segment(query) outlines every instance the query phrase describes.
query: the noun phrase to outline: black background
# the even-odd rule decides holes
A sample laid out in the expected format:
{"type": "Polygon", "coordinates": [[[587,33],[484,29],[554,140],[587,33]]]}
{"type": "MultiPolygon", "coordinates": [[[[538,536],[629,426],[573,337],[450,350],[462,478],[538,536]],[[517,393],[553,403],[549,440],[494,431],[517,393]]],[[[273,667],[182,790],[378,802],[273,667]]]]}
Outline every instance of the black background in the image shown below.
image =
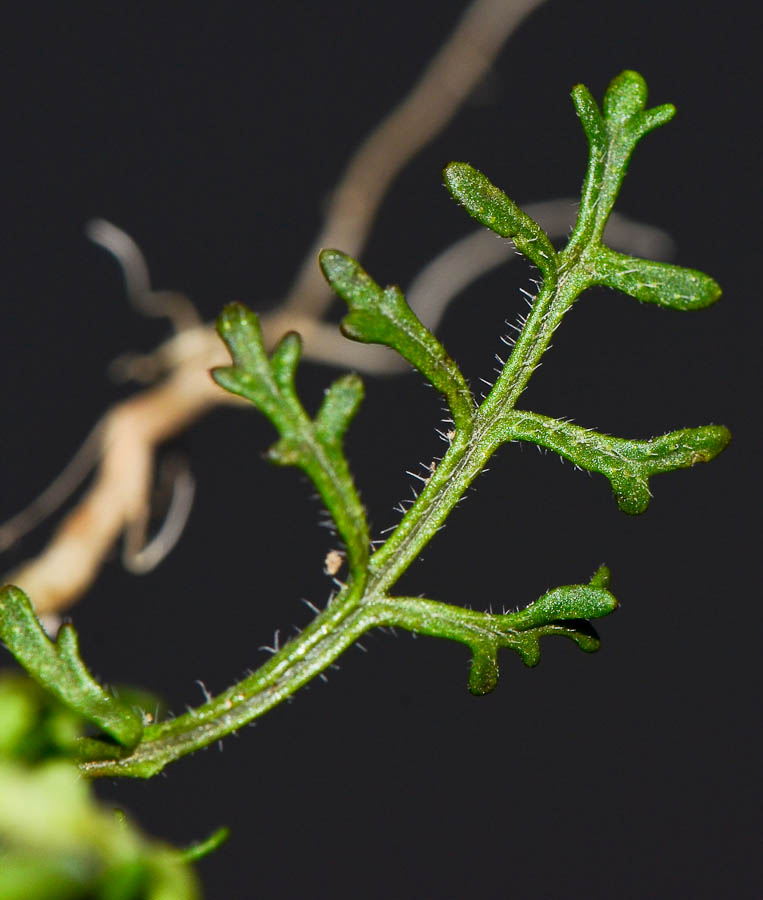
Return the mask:
{"type": "MultiPolygon", "coordinates": [[[[507,447],[403,582],[407,591],[480,608],[527,603],[551,586],[585,580],[602,559],[610,565],[621,610],[601,623],[602,651],[588,657],[566,642],[547,642],[541,667],[530,671],[506,651],[498,691],[481,700],[467,694],[465,648],[428,639],[371,635],[332,671],[251,729],[176,764],[150,783],[100,782],[99,795],[129,808],[152,834],[183,844],[224,823],[234,828],[230,844],[199,865],[208,897],[758,897],[755,881],[757,580],[752,575],[759,535],[757,482],[760,305],[757,123],[760,68],[755,24],[738,4],[548,2],[526,21],[500,56],[494,72],[453,123],[400,175],[361,259],[378,281],[407,283],[425,261],[473,226],[442,189],[440,169],[454,157],[478,166],[520,203],[577,194],[587,151],[567,93],[580,80],[599,98],[610,78],[627,66],[645,74],[652,103],[675,102],[679,116],[639,146],[617,209],[668,230],[678,245],[675,261],[707,270],[724,285],[724,300],[697,315],[675,313],[595,292],[576,305],[522,405],[616,434],[643,437],[686,425],[725,423],[735,434],[731,447],[713,464],[655,479],[653,507],[639,519],[619,513],[604,482],[527,448],[507,447]]],[[[462,2],[340,3],[326,4],[131,4],[116,8],[69,4],[54,13],[31,4],[6,23],[2,261],[3,515],[11,515],[56,474],[106,407],[130,390],[108,383],[106,365],[125,350],[148,350],[167,336],[166,324],[139,318],[127,305],[116,263],[82,235],[87,219],[102,215],[132,234],[148,256],[155,285],[185,290],[209,319],[231,298],[264,310],[282,296],[320,223],[324,200],[353,147],[406,90],[456,21],[462,2]]],[[[323,604],[331,587],[320,569],[329,543],[308,485],[292,470],[270,470],[260,458],[273,432],[256,413],[216,411],[179,440],[199,480],[196,507],[180,546],[156,572],[140,580],[123,572],[115,556],[73,615],[90,667],[107,681],[143,684],[162,693],[176,713],[203,700],[196,678],[217,692],[266,657],[257,647],[310,618],[299,597],[323,604]]],[[[413,376],[367,380],[367,400],[349,435],[348,451],[376,532],[396,520],[391,506],[410,491],[405,469],[438,453],[438,400],[413,376]]],[[[473,382],[491,372],[504,317],[518,315],[529,272],[519,263],[474,285],[449,311],[440,335],[473,382]]],[[[335,372],[305,363],[300,388],[312,408],[335,372]]],[[[44,529],[7,557],[6,568],[43,545],[44,529]]]]}

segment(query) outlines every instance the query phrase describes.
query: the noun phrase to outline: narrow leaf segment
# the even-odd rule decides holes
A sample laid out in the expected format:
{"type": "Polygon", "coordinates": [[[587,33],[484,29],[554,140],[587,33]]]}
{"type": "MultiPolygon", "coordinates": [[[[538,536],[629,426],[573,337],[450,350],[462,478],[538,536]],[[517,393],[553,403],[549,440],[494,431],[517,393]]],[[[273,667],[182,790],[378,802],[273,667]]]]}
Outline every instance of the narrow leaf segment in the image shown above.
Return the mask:
{"type": "Polygon", "coordinates": [[[717,301],[721,295],[721,288],[715,280],[698,271],[662,262],[646,260],[624,255],[602,246],[597,253],[595,283],[618,290],[638,300],[682,311],[701,309],[717,301]]]}
{"type": "Polygon", "coordinates": [[[444,172],[445,183],[453,196],[473,217],[502,237],[511,238],[517,250],[534,263],[547,278],[555,272],[557,267],[557,255],[549,238],[537,223],[511,200],[484,175],[468,164],[455,162],[447,166],[444,172]]]}
{"type": "Polygon", "coordinates": [[[337,250],[323,250],[320,255],[320,264],[326,279],[339,296],[347,303],[350,311],[342,320],[341,329],[346,336],[356,341],[386,345],[394,349],[424,375],[447,399],[456,427],[460,429],[470,427],[474,404],[473,399],[460,370],[437,339],[418,319],[407,303],[399,288],[392,286],[382,289],[352,258],[337,250]]]}
{"type": "Polygon", "coordinates": [[[611,437],[567,422],[516,409],[497,425],[495,435],[503,442],[515,440],[529,441],[552,450],[581,468],[604,475],[610,480],[615,498],[621,511],[631,514],[639,514],[646,510],[650,501],[649,479],[653,475],[690,467],[700,462],[709,462],[725,448],[732,436],[724,426],[706,426],[679,430],[645,441],[611,437]]]}

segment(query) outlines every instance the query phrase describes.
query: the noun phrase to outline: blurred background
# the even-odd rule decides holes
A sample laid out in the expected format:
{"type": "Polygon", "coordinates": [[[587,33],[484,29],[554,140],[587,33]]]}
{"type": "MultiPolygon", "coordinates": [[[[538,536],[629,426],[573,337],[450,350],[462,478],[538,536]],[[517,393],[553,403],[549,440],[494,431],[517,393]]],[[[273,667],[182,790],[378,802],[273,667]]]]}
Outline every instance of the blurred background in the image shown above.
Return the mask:
{"type": "MultiPolygon", "coordinates": [[[[537,670],[504,653],[500,688],[484,699],[466,692],[467,651],[443,641],[372,634],[334,670],[235,738],[174,764],[152,782],[99,782],[99,796],[132,812],[151,834],[184,844],[225,823],[234,830],[229,844],[199,865],[209,898],[365,896],[371,898],[757,897],[761,885],[756,869],[758,585],[751,568],[758,544],[759,362],[759,29],[739,4],[549,2],[526,18],[453,122],[400,174],[382,208],[361,262],[378,281],[407,284],[433,256],[474,227],[442,188],[441,169],[452,158],[472,162],[520,204],[578,194],[588,151],[569,98],[570,86],[583,81],[599,100],[609,80],[626,66],[646,76],[652,104],[675,102],[679,115],[639,146],[616,209],[667,231],[676,243],[674,262],[706,270],[725,288],[721,303],[697,314],[672,313],[607,292],[590,292],[567,318],[521,405],[618,435],[644,438],[683,426],[726,423],[735,435],[731,447],[713,464],[654,479],[652,507],[640,518],[619,513],[605,480],[516,445],[505,448],[402,584],[407,592],[476,607],[525,605],[552,586],[586,580],[602,560],[610,566],[621,610],[600,624],[602,650],[588,657],[566,642],[547,641],[537,670]]],[[[125,351],[148,352],[170,335],[165,321],[142,318],[128,306],[116,261],[84,237],[85,222],[100,215],[130,233],[146,254],[155,287],[184,290],[207,320],[233,298],[265,311],[282,297],[321,223],[328,196],[352,150],[411,86],[467,5],[461,2],[298,3],[74,5],[17,9],[5,32],[2,296],[3,469],[0,519],[14,514],[57,474],[107,407],[136,389],[109,381],[108,364],[125,351]]],[[[204,701],[197,678],[215,693],[267,658],[258,648],[311,618],[300,597],[323,606],[331,586],[321,567],[330,544],[310,488],[296,471],[269,468],[260,456],[274,438],[270,425],[254,412],[220,408],[176,440],[171,449],[186,455],[197,482],[195,507],[180,544],[158,569],[141,579],[123,571],[116,552],[84,600],[71,611],[88,665],[107,682],[137,684],[160,693],[174,713],[204,701]]],[[[398,519],[391,507],[411,491],[407,470],[440,454],[438,401],[416,375],[366,379],[368,397],[348,436],[348,452],[376,534],[398,519]]],[[[521,261],[475,282],[449,309],[438,333],[474,384],[491,376],[504,319],[518,316],[531,272],[521,261]]],[[[301,369],[301,394],[312,409],[338,370],[306,362],[301,369]]],[[[41,549],[51,531],[44,526],[3,556],[4,572],[41,549]]]]}

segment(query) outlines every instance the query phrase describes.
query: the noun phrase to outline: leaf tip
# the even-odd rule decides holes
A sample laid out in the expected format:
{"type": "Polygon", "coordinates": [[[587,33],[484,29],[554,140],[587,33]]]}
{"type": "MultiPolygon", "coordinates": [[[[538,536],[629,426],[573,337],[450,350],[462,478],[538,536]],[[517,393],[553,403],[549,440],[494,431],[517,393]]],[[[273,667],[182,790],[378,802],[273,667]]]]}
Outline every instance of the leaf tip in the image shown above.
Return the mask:
{"type": "Polygon", "coordinates": [[[318,258],[320,267],[326,277],[330,282],[333,273],[342,267],[352,263],[353,259],[341,251],[330,248],[325,248],[320,251],[318,258]]]}
{"type": "Polygon", "coordinates": [[[473,171],[473,167],[464,162],[452,161],[445,166],[443,170],[443,176],[446,186],[452,191],[454,186],[457,185],[473,171]]]}
{"type": "Polygon", "coordinates": [[[216,327],[220,335],[224,337],[234,329],[244,324],[250,325],[254,322],[258,322],[256,314],[247,308],[244,304],[237,302],[232,302],[225,305],[218,317],[216,323],[216,327]]]}
{"type": "Polygon", "coordinates": [[[319,255],[319,263],[324,276],[331,287],[348,305],[351,310],[355,307],[379,299],[383,292],[379,285],[375,282],[355,259],[339,250],[329,249],[323,249],[319,255]]]}
{"type": "Polygon", "coordinates": [[[624,70],[610,82],[603,99],[603,110],[605,118],[617,122],[623,122],[645,109],[648,91],[645,79],[637,72],[633,70],[624,70]]]}
{"type": "Polygon", "coordinates": [[[493,691],[497,685],[499,674],[496,652],[496,648],[492,646],[488,647],[474,646],[472,649],[473,655],[469,673],[468,688],[471,693],[476,696],[482,696],[493,691]]]}
{"type": "Polygon", "coordinates": [[[642,514],[648,509],[652,496],[646,481],[637,477],[623,477],[613,476],[611,482],[614,496],[618,507],[620,511],[633,516],[642,514]]]}
{"type": "Polygon", "coordinates": [[[611,574],[610,569],[603,562],[594,573],[590,580],[589,584],[594,587],[598,587],[608,589],[611,581],[611,574]]]}
{"type": "Polygon", "coordinates": [[[732,436],[730,430],[724,426],[710,425],[688,431],[688,441],[691,454],[688,465],[694,465],[701,462],[709,462],[721,453],[729,444],[732,436]]]}
{"type": "Polygon", "coordinates": [[[271,355],[271,367],[276,380],[282,387],[286,384],[292,384],[295,376],[302,350],[302,339],[298,332],[290,331],[282,336],[271,355]]]}

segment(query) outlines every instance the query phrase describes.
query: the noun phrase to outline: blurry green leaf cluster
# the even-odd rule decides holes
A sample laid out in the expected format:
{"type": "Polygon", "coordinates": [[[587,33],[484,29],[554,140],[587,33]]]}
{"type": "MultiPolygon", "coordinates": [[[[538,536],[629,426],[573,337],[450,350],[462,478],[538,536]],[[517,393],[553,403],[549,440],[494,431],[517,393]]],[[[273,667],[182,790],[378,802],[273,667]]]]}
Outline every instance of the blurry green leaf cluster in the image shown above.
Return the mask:
{"type": "Polygon", "coordinates": [[[200,896],[199,884],[189,862],[223,841],[227,833],[220,831],[204,844],[182,851],[147,837],[119,810],[107,808],[96,800],[91,782],[83,778],[75,761],[88,722],[20,671],[0,671],[0,900],[194,900],[200,896]]]}

